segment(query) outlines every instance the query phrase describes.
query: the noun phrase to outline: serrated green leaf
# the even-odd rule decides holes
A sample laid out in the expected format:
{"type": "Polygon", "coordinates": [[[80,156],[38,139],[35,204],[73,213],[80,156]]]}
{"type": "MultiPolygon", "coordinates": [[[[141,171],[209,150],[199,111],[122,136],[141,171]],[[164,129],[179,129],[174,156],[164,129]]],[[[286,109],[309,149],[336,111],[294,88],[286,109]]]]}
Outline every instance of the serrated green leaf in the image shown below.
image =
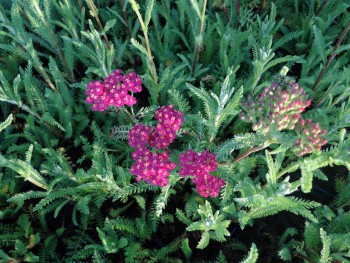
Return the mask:
{"type": "Polygon", "coordinates": [[[151,18],[151,14],[153,10],[154,0],[149,0],[149,4],[148,2],[147,7],[145,15],[145,19],[144,24],[145,22],[145,27],[147,28],[151,18]]]}
{"type": "Polygon", "coordinates": [[[0,123],[0,132],[9,126],[10,126],[11,122],[12,124],[13,119],[13,115],[11,113],[4,122],[0,123]]]}
{"type": "Polygon", "coordinates": [[[186,239],[183,240],[181,244],[181,247],[184,254],[187,260],[190,260],[192,253],[192,251],[189,245],[189,241],[187,237],[186,239]]]}
{"type": "Polygon", "coordinates": [[[21,255],[25,255],[25,254],[27,251],[25,244],[20,240],[18,238],[15,243],[15,248],[18,254],[21,255]]]}
{"type": "Polygon", "coordinates": [[[312,172],[307,165],[308,164],[304,164],[300,166],[301,172],[301,188],[304,193],[308,193],[310,192],[312,188],[313,174],[312,172]]]}
{"type": "Polygon", "coordinates": [[[202,234],[201,239],[198,244],[197,247],[199,249],[203,249],[208,246],[210,240],[210,236],[209,232],[205,232],[203,233],[202,234]]]}
{"type": "Polygon", "coordinates": [[[195,11],[198,16],[198,18],[201,18],[201,15],[198,2],[196,1],[198,0],[190,0],[191,4],[195,11]]]}
{"type": "Polygon", "coordinates": [[[331,239],[323,229],[321,227],[320,232],[320,234],[323,246],[321,253],[321,257],[319,261],[319,263],[326,263],[330,262],[331,258],[330,257],[330,253],[331,239]]]}
{"type": "Polygon", "coordinates": [[[188,231],[203,231],[207,229],[206,225],[202,222],[193,222],[193,223],[189,225],[186,229],[188,231]]]}
{"type": "Polygon", "coordinates": [[[104,34],[114,26],[116,22],[116,19],[112,19],[112,20],[107,21],[104,28],[102,32],[102,34],[104,34]]]}
{"type": "Polygon", "coordinates": [[[246,258],[242,261],[239,263],[253,263],[257,262],[258,258],[258,251],[256,245],[253,243],[249,252],[249,253],[246,258]]]}
{"type": "Polygon", "coordinates": [[[132,45],[135,47],[142,53],[148,57],[148,55],[147,51],[138,41],[133,38],[131,38],[131,41],[130,39],[132,45]]]}

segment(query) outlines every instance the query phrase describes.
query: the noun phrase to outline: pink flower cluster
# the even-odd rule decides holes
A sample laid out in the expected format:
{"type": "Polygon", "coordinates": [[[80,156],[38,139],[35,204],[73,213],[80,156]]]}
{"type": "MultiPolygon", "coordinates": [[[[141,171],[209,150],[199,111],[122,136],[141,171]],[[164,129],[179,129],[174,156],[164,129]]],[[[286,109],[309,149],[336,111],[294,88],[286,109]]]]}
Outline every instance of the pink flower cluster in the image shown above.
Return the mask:
{"type": "Polygon", "coordinates": [[[142,79],[135,72],[131,72],[125,75],[122,75],[121,70],[115,70],[113,73],[106,77],[103,82],[99,81],[89,82],[85,93],[87,96],[86,102],[89,104],[92,104],[92,110],[97,111],[102,111],[106,110],[109,106],[122,107],[123,105],[127,105],[131,106],[135,104],[136,100],[129,92],[135,93],[142,91],[142,79]]]}
{"type": "Polygon", "coordinates": [[[322,146],[326,144],[328,142],[327,141],[324,137],[325,133],[326,135],[326,130],[322,130],[318,123],[312,123],[310,118],[307,120],[301,119],[298,126],[297,125],[297,130],[299,134],[299,139],[296,140],[294,150],[298,156],[301,156],[306,154],[311,153],[315,150],[320,150],[322,146]]]}
{"type": "Polygon", "coordinates": [[[179,111],[175,110],[173,104],[168,106],[164,106],[155,112],[155,117],[158,123],[153,130],[150,135],[149,142],[150,146],[155,148],[159,150],[167,147],[174,141],[176,137],[176,133],[180,128],[183,121],[183,113],[179,111]]]}
{"type": "Polygon", "coordinates": [[[161,153],[157,153],[153,152],[146,148],[139,148],[131,155],[134,159],[135,163],[130,170],[132,174],[136,175],[136,180],[138,181],[143,180],[147,182],[152,185],[157,185],[163,187],[168,184],[168,179],[171,170],[173,170],[176,166],[176,164],[168,160],[169,157],[167,152],[165,151],[161,153]]]}
{"type": "MultiPolygon", "coordinates": [[[[168,180],[171,170],[175,169],[176,164],[168,160],[169,158],[167,151],[157,151],[168,147],[176,139],[176,133],[180,128],[183,121],[183,113],[174,109],[174,105],[164,106],[155,112],[155,117],[158,122],[154,128],[138,123],[128,132],[128,144],[132,147],[137,149],[131,154],[135,162],[129,171],[135,175],[137,181],[143,180],[152,185],[157,185],[163,187],[168,184],[168,180]]],[[[206,197],[210,196],[217,197],[221,188],[226,182],[222,179],[211,175],[210,172],[214,172],[218,166],[215,154],[205,151],[200,154],[190,150],[185,153],[180,155],[180,174],[182,177],[189,176],[193,176],[193,182],[195,183],[197,192],[202,196],[206,197]]]]}
{"type": "Polygon", "coordinates": [[[204,151],[200,154],[191,150],[187,150],[185,153],[180,155],[180,176],[184,177],[187,176],[193,176],[193,181],[196,186],[196,190],[201,196],[208,197],[209,195],[213,197],[217,197],[221,188],[221,187],[225,185],[225,181],[222,179],[214,176],[209,173],[214,172],[218,166],[215,153],[210,153],[208,150],[204,151]]]}
{"type": "Polygon", "coordinates": [[[155,112],[155,118],[157,119],[158,123],[152,131],[152,126],[145,126],[142,124],[137,124],[129,131],[128,138],[129,145],[134,148],[136,148],[132,155],[135,162],[130,171],[132,174],[136,175],[136,181],[143,180],[148,182],[152,185],[164,186],[167,185],[170,172],[172,170],[176,167],[175,163],[168,161],[168,153],[164,151],[160,153],[151,151],[146,147],[150,146],[158,150],[167,148],[176,138],[176,132],[180,127],[183,120],[183,113],[174,109],[173,104],[168,106],[163,106],[155,112]]]}
{"type": "Polygon", "coordinates": [[[253,98],[251,95],[243,105],[245,113],[241,112],[241,119],[248,122],[252,122],[254,131],[258,130],[265,133],[275,130],[294,129],[296,124],[301,116],[300,114],[310,105],[311,101],[310,99],[306,99],[306,92],[296,83],[290,83],[286,86],[280,86],[276,83],[273,83],[270,88],[266,87],[264,91],[259,98],[253,98]]]}

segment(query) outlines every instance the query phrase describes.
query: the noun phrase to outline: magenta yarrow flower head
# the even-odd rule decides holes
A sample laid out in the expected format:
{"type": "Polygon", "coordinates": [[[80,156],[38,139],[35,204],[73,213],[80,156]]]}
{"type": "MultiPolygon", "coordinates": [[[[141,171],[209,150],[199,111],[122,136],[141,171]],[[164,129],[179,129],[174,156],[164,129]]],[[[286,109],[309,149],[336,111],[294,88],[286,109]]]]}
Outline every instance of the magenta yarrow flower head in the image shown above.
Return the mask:
{"type": "Polygon", "coordinates": [[[167,106],[163,106],[155,112],[155,117],[158,123],[151,133],[150,135],[150,139],[149,143],[151,147],[158,149],[163,149],[167,147],[174,141],[176,137],[176,133],[180,128],[181,125],[184,120],[183,117],[183,113],[179,111],[174,109],[174,105],[167,106]]]}
{"type": "Polygon", "coordinates": [[[158,122],[163,125],[165,125],[171,129],[176,131],[179,130],[181,125],[184,120],[183,117],[183,113],[174,109],[174,105],[170,105],[168,106],[164,106],[159,109],[155,112],[155,117],[158,122]]]}
{"type": "Polygon", "coordinates": [[[152,127],[141,124],[137,124],[128,132],[128,141],[130,146],[137,149],[131,154],[135,162],[130,171],[132,174],[136,175],[136,181],[144,180],[153,185],[163,186],[167,185],[171,169],[172,171],[176,166],[176,164],[168,160],[169,157],[167,151],[160,152],[154,151],[167,148],[176,138],[176,132],[180,127],[180,126],[183,121],[183,113],[174,109],[174,105],[164,106],[155,112],[155,116],[159,123],[152,129],[152,127]],[[146,147],[155,148],[151,150],[146,147]]]}
{"type": "Polygon", "coordinates": [[[210,196],[217,197],[221,188],[221,187],[225,185],[225,181],[222,179],[214,176],[209,173],[216,171],[218,166],[215,153],[211,153],[208,151],[203,151],[201,154],[188,149],[185,153],[180,155],[180,176],[184,177],[187,176],[192,176],[192,179],[196,186],[196,190],[201,196],[206,197],[210,196]]]}
{"type": "Polygon", "coordinates": [[[102,111],[106,110],[110,106],[121,107],[125,105],[131,106],[135,104],[136,100],[129,92],[135,93],[142,91],[142,80],[140,76],[133,72],[131,72],[125,75],[122,75],[121,70],[115,70],[108,76],[107,76],[103,82],[99,81],[89,82],[85,93],[87,96],[86,102],[89,104],[92,104],[92,110],[97,111],[102,111]]]}
{"type": "Polygon", "coordinates": [[[173,170],[176,166],[176,164],[168,160],[169,157],[167,152],[165,150],[161,153],[152,152],[146,148],[137,148],[137,154],[133,155],[135,162],[133,166],[131,167],[130,172],[135,175],[137,181],[143,180],[154,186],[157,185],[163,187],[168,184],[168,179],[171,170],[173,170]]]}
{"type": "Polygon", "coordinates": [[[307,98],[306,92],[296,83],[290,83],[284,86],[280,86],[276,83],[272,83],[271,87],[266,87],[261,95],[257,98],[250,95],[247,100],[242,106],[245,112],[241,112],[241,120],[254,123],[252,127],[254,131],[259,131],[265,133],[278,130],[278,131],[286,129],[293,130],[300,117],[302,112],[311,104],[311,100],[307,98]]]}
{"type": "Polygon", "coordinates": [[[143,126],[145,125],[139,123],[132,127],[128,134],[128,142],[131,147],[136,148],[141,148],[145,147],[149,140],[149,136],[152,130],[152,127],[148,126],[143,126]]]}
{"type": "Polygon", "coordinates": [[[295,147],[293,149],[298,156],[302,156],[313,152],[316,150],[320,150],[322,146],[326,144],[328,142],[327,141],[324,136],[326,134],[326,130],[321,129],[321,128],[318,123],[312,123],[311,119],[306,120],[302,119],[301,119],[297,127],[297,130],[299,138],[295,141],[294,145],[295,147]]]}

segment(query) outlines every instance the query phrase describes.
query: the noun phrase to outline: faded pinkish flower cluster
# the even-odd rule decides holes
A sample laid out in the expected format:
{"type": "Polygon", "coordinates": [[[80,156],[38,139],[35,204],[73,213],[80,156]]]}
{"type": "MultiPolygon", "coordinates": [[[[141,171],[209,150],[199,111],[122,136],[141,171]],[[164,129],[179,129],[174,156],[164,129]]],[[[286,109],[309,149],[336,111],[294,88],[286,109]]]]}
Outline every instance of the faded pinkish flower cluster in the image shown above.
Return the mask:
{"type": "Polygon", "coordinates": [[[152,185],[164,186],[167,185],[170,172],[172,170],[176,167],[175,163],[168,161],[168,153],[164,151],[160,153],[150,151],[147,147],[155,148],[158,150],[167,148],[176,138],[176,132],[180,127],[183,120],[183,113],[174,109],[173,104],[168,106],[163,106],[155,112],[155,118],[157,119],[158,123],[152,131],[152,126],[145,126],[142,124],[137,124],[129,131],[128,138],[129,145],[137,149],[131,154],[135,162],[130,171],[132,174],[136,175],[136,181],[143,180],[148,182],[152,185]]]}
{"type": "Polygon", "coordinates": [[[135,93],[142,91],[142,79],[135,72],[131,72],[125,75],[122,75],[121,70],[115,70],[113,73],[106,77],[103,82],[99,81],[89,82],[85,93],[87,96],[86,102],[89,104],[92,104],[92,110],[97,111],[102,111],[106,110],[109,106],[122,107],[123,105],[127,105],[131,106],[135,104],[136,100],[129,92],[135,93]]]}
{"type": "Polygon", "coordinates": [[[306,154],[311,153],[315,150],[320,150],[322,146],[326,144],[328,142],[327,141],[324,137],[325,133],[326,135],[326,130],[321,129],[321,128],[318,123],[312,123],[310,118],[307,120],[301,119],[297,127],[297,132],[299,133],[299,137],[300,138],[295,141],[295,146],[293,149],[299,157],[306,154]]]}
{"type": "Polygon", "coordinates": [[[200,154],[191,150],[187,150],[185,153],[180,155],[180,176],[184,177],[187,176],[193,176],[193,179],[192,179],[196,186],[196,190],[201,196],[208,197],[209,195],[213,197],[217,197],[221,188],[221,187],[225,185],[225,181],[222,179],[214,176],[209,173],[214,172],[218,166],[215,153],[210,153],[208,150],[204,151],[200,154]]]}
{"type": "Polygon", "coordinates": [[[310,104],[311,100],[306,98],[306,92],[296,83],[290,83],[285,86],[280,86],[274,82],[270,88],[266,87],[263,93],[257,98],[249,96],[247,101],[243,105],[244,112],[241,113],[241,119],[245,121],[253,123],[253,130],[265,133],[272,131],[288,129],[293,130],[301,115],[310,104]]]}

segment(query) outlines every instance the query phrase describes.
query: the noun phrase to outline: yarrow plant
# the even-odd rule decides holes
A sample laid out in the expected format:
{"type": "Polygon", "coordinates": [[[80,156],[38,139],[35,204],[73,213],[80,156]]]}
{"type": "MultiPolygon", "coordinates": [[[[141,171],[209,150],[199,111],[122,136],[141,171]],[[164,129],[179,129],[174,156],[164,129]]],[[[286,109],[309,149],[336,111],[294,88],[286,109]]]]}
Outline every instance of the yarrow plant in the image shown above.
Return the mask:
{"type": "Polygon", "coordinates": [[[279,75],[274,83],[270,87],[266,87],[261,95],[257,98],[249,95],[248,100],[242,104],[243,110],[240,115],[241,119],[244,121],[253,123],[252,129],[273,138],[276,134],[276,131],[287,130],[297,130],[297,138],[293,145],[293,151],[299,156],[314,152],[319,149],[328,142],[325,138],[326,130],[322,130],[318,123],[311,123],[310,118],[306,121],[301,119],[301,115],[311,103],[311,99],[308,99],[306,93],[298,84],[293,82],[290,78],[279,75]]]}
{"type": "Polygon", "coordinates": [[[306,92],[296,83],[289,83],[286,87],[277,85],[279,83],[273,83],[270,87],[266,87],[261,95],[257,98],[250,95],[247,101],[242,104],[242,107],[245,112],[241,112],[241,120],[253,123],[252,130],[266,133],[278,130],[278,131],[287,129],[292,131],[302,115],[299,115],[311,104],[311,100],[307,99],[306,92]]]}
{"type": "Polygon", "coordinates": [[[218,166],[215,153],[211,153],[206,150],[201,153],[198,153],[191,150],[187,150],[186,152],[180,155],[180,171],[179,173],[181,177],[191,176],[194,178],[192,179],[196,186],[197,191],[201,196],[208,197],[209,195],[213,197],[217,197],[221,188],[225,185],[225,180],[214,176],[209,173],[215,172],[218,166]]]}
{"type": "MultiPolygon", "coordinates": [[[[155,113],[155,117],[158,122],[154,128],[138,123],[129,131],[128,138],[129,145],[137,149],[131,154],[135,162],[129,171],[135,175],[137,181],[143,180],[153,185],[157,185],[163,187],[167,185],[170,171],[177,167],[175,163],[168,161],[169,156],[167,151],[159,152],[148,150],[148,146],[157,150],[165,149],[176,139],[176,133],[180,128],[183,121],[183,113],[174,109],[173,105],[160,107],[155,113]]],[[[204,197],[212,196],[217,197],[221,188],[226,182],[222,179],[211,175],[210,172],[215,172],[218,166],[215,153],[211,153],[208,151],[204,151],[200,154],[188,149],[185,153],[180,155],[180,177],[192,176],[198,193],[204,197]]]]}
{"type": "Polygon", "coordinates": [[[0,142],[0,229],[0,262],[111,262],[118,261],[133,262],[297,262],[348,262],[349,258],[350,181],[346,169],[350,171],[350,101],[349,80],[350,70],[349,1],[176,0],[149,1],[129,0],[39,0],[1,1],[0,8],[0,142]],[[291,220],[285,225],[283,210],[306,220],[291,220]],[[283,65],[292,66],[296,81],[287,75],[288,68],[283,65]],[[270,240],[270,236],[279,236],[280,240],[270,240]],[[270,80],[281,69],[279,75],[270,80]]]}
{"type": "Polygon", "coordinates": [[[125,105],[131,106],[136,103],[136,99],[130,93],[142,92],[142,79],[135,72],[131,72],[125,75],[121,74],[121,70],[115,70],[112,74],[108,75],[103,81],[94,81],[89,83],[85,92],[87,96],[86,102],[93,105],[90,107],[95,111],[99,111],[103,112],[110,106],[114,106],[119,108],[125,105]]]}
{"type": "Polygon", "coordinates": [[[129,171],[136,176],[136,181],[144,180],[152,185],[157,185],[162,187],[167,185],[171,169],[172,170],[176,167],[175,163],[168,161],[169,156],[167,151],[159,152],[149,150],[147,147],[154,148],[158,150],[167,148],[176,138],[176,133],[180,128],[183,121],[183,113],[174,109],[174,105],[164,106],[155,112],[155,117],[158,123],[152,130],[152,127],[141,124],[137,124],[129,131],[128,138],[129,145],[136,149],[132,154],[135,163],[129,171]]]}

